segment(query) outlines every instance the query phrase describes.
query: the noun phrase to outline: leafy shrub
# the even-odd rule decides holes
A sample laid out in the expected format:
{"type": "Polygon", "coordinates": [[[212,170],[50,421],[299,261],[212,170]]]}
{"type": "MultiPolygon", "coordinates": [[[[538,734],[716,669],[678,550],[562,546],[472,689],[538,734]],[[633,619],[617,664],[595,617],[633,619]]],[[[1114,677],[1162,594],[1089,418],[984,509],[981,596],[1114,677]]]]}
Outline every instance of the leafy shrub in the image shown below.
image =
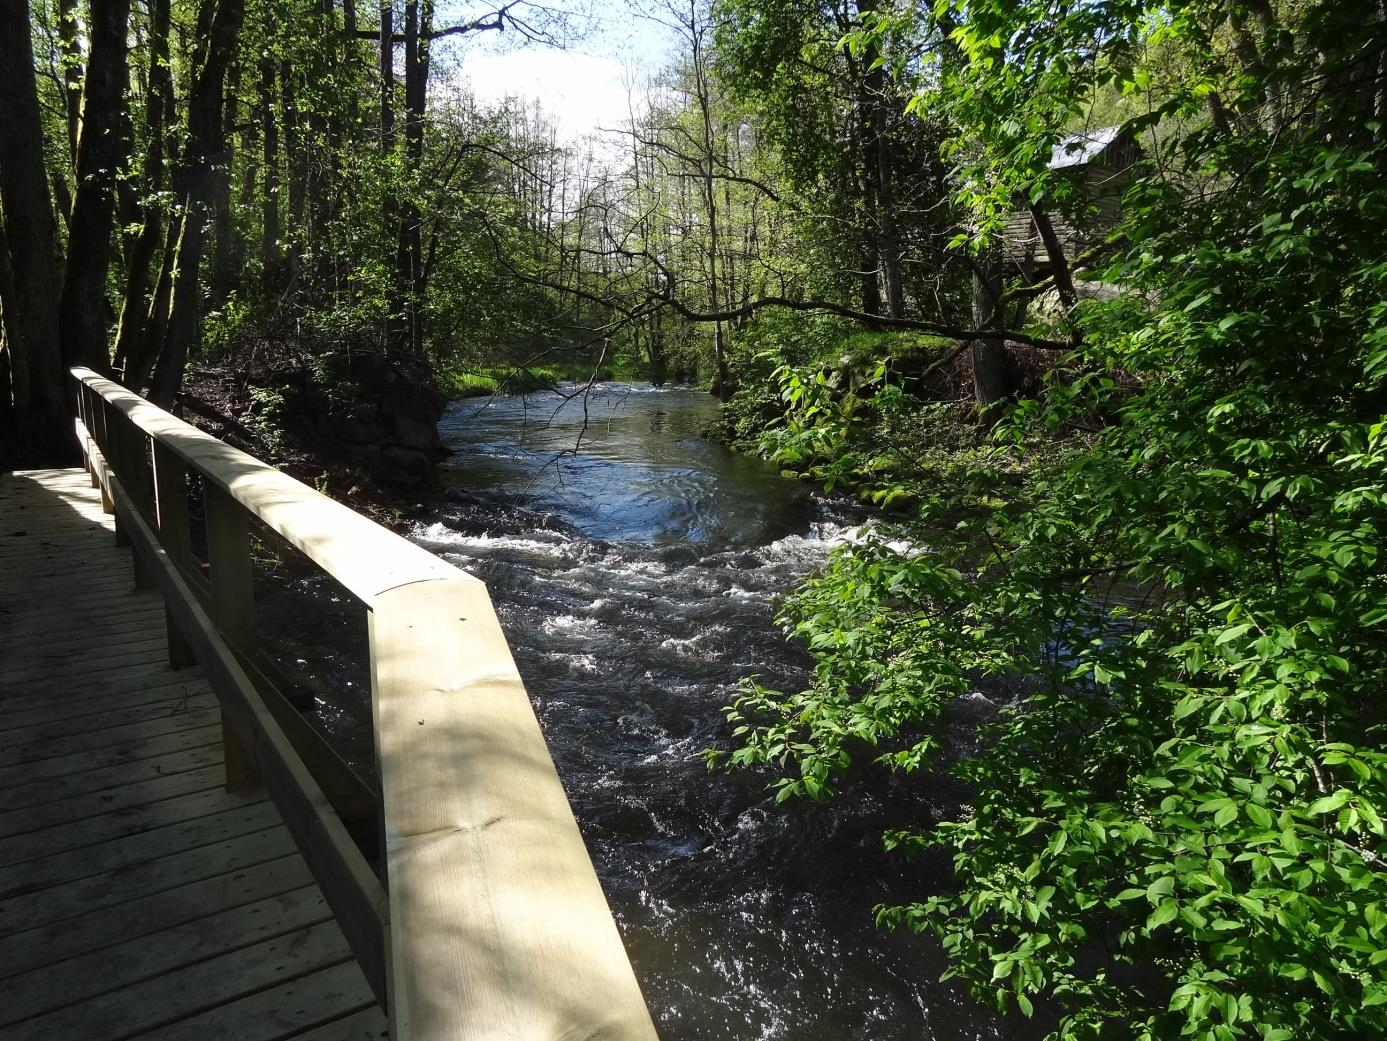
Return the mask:
{"type": "MultiPolygon", "coordinates": [[[[727,713],[740,744],[731,761],[773,769],[781,796],[827,797],[861,752],[901,771],[949,769],[971,793],[952,821],[887,833],[888,848],[951,853],[958,888],[878,911],[880,921],[933,932],[977,998],[1030,1015],[1039,997],[1061,1012],[1052,1038],[1294,1040],[1387,1037],[1387,758],[1381,693],[1387,682],[1387,228],[1387,140],[1352,85],[1366,53],[1379,54],[1382,23],[1330,2],[1270,9],[1258,65],[1208,45],[1210,27],[1237,23],[1243,9],[1222,5],[950,4],[962,60],[920,95],[961,123],[958,184],[976,213],[1001,219],[1019,192],[1043,195],[1053,137],[1096,85],[1149,93],[1153,71],[1132,66],[1154,47],[1182,74],[1148,95],[1144,126],[1164,117],[1186,129],[1164,137],[1179,177],[1154,161],[1127,196],[1127,251],[1108,274],[1138,295],[1081,310],[1083,342],[1036,399],[1018,403],[968,469],[943,482],[917,481],[918,516],[836,553],[829,567],[786,604],[782,622],[817,659],[809,687],[785,693],[748,681],[727,713]],[[994,704],[971,749],[948,748],[950,707],[982,691],[994,704]],[[1238,117],[1217,131],[1203,122],[1210,95],[1224,91],[1238,117]],[[1287,97],[1295,111],[1267,115],[1287,97]]],[[[768,437],[771,450],[829,481],[866,472],[864,407],[816,372],[784,368],[787,423],[768,437]]]]}

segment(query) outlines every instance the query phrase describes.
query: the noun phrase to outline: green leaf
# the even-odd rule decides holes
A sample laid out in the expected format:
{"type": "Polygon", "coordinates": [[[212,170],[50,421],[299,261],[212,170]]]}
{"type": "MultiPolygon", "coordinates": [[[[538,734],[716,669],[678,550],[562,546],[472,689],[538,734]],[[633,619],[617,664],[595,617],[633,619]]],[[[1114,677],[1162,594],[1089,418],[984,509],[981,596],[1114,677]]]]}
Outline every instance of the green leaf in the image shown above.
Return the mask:
{"type": "Polygon", "coordinates": [[[1174,920],[1179,912],[1179,905],[1175,900],[1169,899],[1159,903],[1146,920],[1145,926],[1147,930],[1151,931],[1174,920]]]}
{"type": "Polygon", "coordinates": [[[1346,804],[1352,796],[1349,791],[1341,789],[1331,794],[1316,800],[1307,807],[1305,813],[1310,816],[1332,813],[1346,804]]]}
{"type": "Polygon", "coordinates": [[[1147,898],[1154,903],[1162,896],[1167,896],[1174,892],[1174,876],[1166,875],[1157,879],[1148,885],[1146,892],[1147,898]]]}
{"type": "Polygon", "coordinates": [[[1219,635],[1215,642],[1215,646],[1222,646],[1236,640],[1254,627],[1249,623],[1242,623],[1224,629],[1219,635]]]}

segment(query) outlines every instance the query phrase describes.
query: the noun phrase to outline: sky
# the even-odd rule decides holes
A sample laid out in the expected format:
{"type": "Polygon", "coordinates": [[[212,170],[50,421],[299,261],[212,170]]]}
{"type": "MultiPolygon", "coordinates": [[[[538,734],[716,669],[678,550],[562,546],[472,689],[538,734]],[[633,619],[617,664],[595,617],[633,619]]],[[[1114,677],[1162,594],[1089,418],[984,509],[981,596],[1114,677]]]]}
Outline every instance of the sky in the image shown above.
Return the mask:
{"type": "Polygon", "coordinates": [[[471,37],[455,54],[461,75],[479,102],[485,104],[516,96],[539,99],[543,109],[555,118],[562,135],[573,141],[601,127],[617,129],[628,124],[628,82],[639,98],[644,80],[663,66],[675,51],[671,31],[638,14],[625,0],[610,0],[601,10],[574,18],[585,38],[563,50],[534,44],[516,48],[514,32],[489,32],[471,37]]]}

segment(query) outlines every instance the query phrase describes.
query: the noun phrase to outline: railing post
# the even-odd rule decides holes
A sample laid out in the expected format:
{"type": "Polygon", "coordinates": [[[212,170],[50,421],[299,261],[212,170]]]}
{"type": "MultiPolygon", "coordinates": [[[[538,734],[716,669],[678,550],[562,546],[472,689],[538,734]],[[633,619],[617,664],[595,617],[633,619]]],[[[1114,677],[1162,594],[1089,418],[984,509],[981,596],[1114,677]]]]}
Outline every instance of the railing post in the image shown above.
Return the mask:
{"type": "MultiPolygon", "coordinates": [[[[211,615],[221,635],[233,649],[249,654],[254,644],[253,571],[247,513],[229,494],[210,482],[205,482],[208,554],[211,573],[211,615]]],[[[259,786],[260,780],[251,756],[223,710],[222,726],[225,767],[225,786],[228,791],[243,791],[259,786]]]]}
{"type": "MultiPolygon", "coordinates": [[[[103,450],[108,465],[129,497],[131,490],[128,474],[129,458],[126,450],[127,420],[112,404],[104,401],[105,439],[103,450]]],[[[113,502],[111,511],[115,518],[114,532],[116,545],[122,547],[130,546],[130,541],[126,522],[113,502]]]]}
{"type": "MultiPolygon", "coordinates": [[[[94,439],[92,432],[94,421],[93,417],[92,396],[90,389],[85,382],[77,380],[77,399],[78,415],[87,434],[88,439],[94,439]]],[[[82,445],[84,464],[88,472],[92,488],[100,488],[100,481],[87,444],[82,445]]]]}
{"type": "MultiPolygon", "coordinates": [[[[107,465],[114,467],[109,455],[108,416],[111,407],[104,397],[96,396],[93,402],[92,418],[94,422],[89,429],[96,444],[106,461],[107,465]]],[[[114,514],[114,504],[104,483],[101,486],[101,506],[103,513],[110,515],[114,514]]],[[[116,529],[116,539],[118,545],[122,544],[123,533],[117,520],[116,529]]]]}
{"type": "MultiPolygon", "coordinates": [[[[131,501],[131,507],[147,521],[152,521],[154,516],[154,502],[150,477],[149,438],[143,430],[127,420],[121,425],[122,435],[120,450],[126,475],[124,486],[131,501]]],[[[153,588],[154,580],[143,564],[139,555],[135,554],[133,558],[134,581],[136,588],[153,588]]]]}
{"type": "MultiPolygon", "coordinates": [[[[181,569],[187,571],[191,568],[192,555],[187,505],[188,479],[187,467],[177,455],[156,439],[153,443],[158,530],[161,544],[171,560],[181,569]]],[[[169,660],[171,667],[180,668],[196,664],[196,658],[166,602],[166,628],[169,660]]]]}

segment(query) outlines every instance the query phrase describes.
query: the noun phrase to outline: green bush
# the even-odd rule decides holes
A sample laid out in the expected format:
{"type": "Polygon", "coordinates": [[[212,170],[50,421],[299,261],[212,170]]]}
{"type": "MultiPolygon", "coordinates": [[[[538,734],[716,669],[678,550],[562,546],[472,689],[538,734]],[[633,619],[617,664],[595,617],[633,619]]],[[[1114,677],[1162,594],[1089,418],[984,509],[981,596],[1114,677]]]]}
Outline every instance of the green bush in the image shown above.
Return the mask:
{"type": "MultiPolygon", "coordinates": [[[[1381,51],[1381,19],[1327,0],[1268,9],[1257,63],[1209,44],[1211,26],[1250,25],[1233,5],[979,3],[950,5],[961,59],[923,87],[919,102],[960,125],[957,184],[981,225],[1056,187],[1046,168],[1055,134],[1099,86],[1139,97],[1137,129],[1169,119],[1164,162],[1145,166],[1126,198],[1125,251],[1103,277],[1134,290],[1130,298],[1081,308],[1082,343],[1036,400],[1017,403],[969,467],[911,485],[923,504],[915,517],[836,552],[828,568],[786,603],[781,620],[817,660],[810,685],[781,692],[749,679],[727,712],[739,745],[731,761],[773,770],[780,796],[827,797],[862,754],[900,771],[950,770],[967,793],[954,818],[932,827],[891,829],[887,848],[950,855],[956,885],[880,911],[879,921],[932,932],[977,998],[1030,1015],[1039,999],[1060,1013],[1052,1037],[1075,1041],[1304,1041],[1387,1037],[1387,549],[1387,139],[1352,78],[1381,51]],[[992,701],[982,726],[957,744],[952,709],[981,691],[992,701]],[[1233,117],[1211,127],[1208,98],[1220,91],[1233,117]]],[[[831,481],[869,470],[870,407],[811,368],[785,366],[780,377],[788,418],[767,442],[779,457],[831,481]]]]}

